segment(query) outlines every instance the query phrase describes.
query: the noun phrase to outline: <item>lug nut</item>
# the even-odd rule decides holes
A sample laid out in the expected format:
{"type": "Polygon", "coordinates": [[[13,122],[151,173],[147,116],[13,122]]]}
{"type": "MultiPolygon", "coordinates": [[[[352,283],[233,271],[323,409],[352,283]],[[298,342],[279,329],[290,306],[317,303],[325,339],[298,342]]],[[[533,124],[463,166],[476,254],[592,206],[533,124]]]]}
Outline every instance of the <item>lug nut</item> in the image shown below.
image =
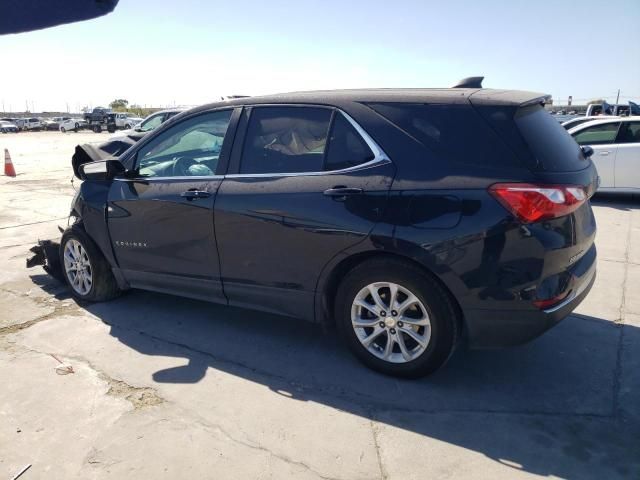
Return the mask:
{"type": "Polygon", "coordinates": [[[396,332],[395,328],[391,328],[390,331],[391,334],[395,334],[396,332]]]}
{"type": "Polygon", "coordinates": [[[398,327],[403,327],[403,325],[404,325],[402,321],[400,321],[397,323],[398,327]]]}
{"type": "Polygon", "coordinates": [[[383,322],[379,322],[379,326],[382,328],[385,328],[385,323],[383,322]]]}
{"type": "Polygon", "coordinates": [[[387,315],[386,311],[381,311],[380,314],[380,316],[385,317],[387,315]]]}

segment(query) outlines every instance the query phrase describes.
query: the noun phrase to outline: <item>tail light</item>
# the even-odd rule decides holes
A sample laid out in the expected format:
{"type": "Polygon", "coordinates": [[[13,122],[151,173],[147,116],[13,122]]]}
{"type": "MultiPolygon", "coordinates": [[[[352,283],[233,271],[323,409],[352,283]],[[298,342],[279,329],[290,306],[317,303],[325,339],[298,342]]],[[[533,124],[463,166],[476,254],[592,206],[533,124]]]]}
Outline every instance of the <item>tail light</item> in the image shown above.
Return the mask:
{"type": "Polygon", "coordinates": [[[543,185],[520,183],[499,183],[491,186],[489,191],[504,207],[521,221],[525,223],[531,223],[556,218],[567,215],[578,209],[587,200],[588,196],[584,187],[572,185],[543,185]]]}

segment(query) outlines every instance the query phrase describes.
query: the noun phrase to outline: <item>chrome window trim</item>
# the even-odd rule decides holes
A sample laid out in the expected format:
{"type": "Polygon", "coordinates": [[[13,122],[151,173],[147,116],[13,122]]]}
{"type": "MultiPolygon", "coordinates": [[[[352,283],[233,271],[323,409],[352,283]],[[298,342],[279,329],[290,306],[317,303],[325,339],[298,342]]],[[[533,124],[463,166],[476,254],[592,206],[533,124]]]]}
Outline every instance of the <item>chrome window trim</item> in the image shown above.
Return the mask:
{"type": "Polygon", "coordinates": [[[134,181],[139,182],[146,182],[161,181],[174,180],[178,181],[197,180],[203,181],[210,180],[221,180],[226,177],[223,175],[213,175],[211,176],[179,176],[147,177],[134,177],[130,178],[124,177],[115,177],[114,180],[128,182],[134,181]]]}
{"type": "MultiPolygon", "coordinates": [[[[293,172],[271,173],[263,173],[227,174],[224,178],[254,178],[277,177],[311,176],[326,175],[333,175],[347,173],[388,163],[392,163],[389,157],[379,145],[373,139],[350,115],[338,108],[332,107],[324,107],[327,108],[332,108],[339,114],[343,115],[347,120],[356,130],[371,150],[374,155],[373,159],[367,162],[340,170],[315,171],[311,172],[293,172]]],[[[317,107],[314,105],[300,105],[303,107],[317,107]]]]}
{"type": "MultiPolygon", "coordinates": [[[[364,163],[343,169],[322,171],[306,172],[261,173],[247,174],[234,174],[203,176],[174,176],[152,177],[137,177],[131,178],[117,177],[113,180],[124,181],[132,181],[145,182],[175,180],[177,181],[196,180],[220,180],[226,178],[261,178],[284,177],[307,176],[332,175],[337,175],[348,173],[386,164],[392,162],[388,155],[384,151],[366,131],[350,115],[338,108],[329,106],[323,106],[300,104],[294,106],[334,109],[338,114],[343,115],[363,139],[374,155],[373,159],[364,163]]],[[[257,107],[268,107],[293,106],[288,104],[276,104],[272,105],[257,105],[257,107]]],[[[229,109],[226,107],[219,110],[229,109]]]]}

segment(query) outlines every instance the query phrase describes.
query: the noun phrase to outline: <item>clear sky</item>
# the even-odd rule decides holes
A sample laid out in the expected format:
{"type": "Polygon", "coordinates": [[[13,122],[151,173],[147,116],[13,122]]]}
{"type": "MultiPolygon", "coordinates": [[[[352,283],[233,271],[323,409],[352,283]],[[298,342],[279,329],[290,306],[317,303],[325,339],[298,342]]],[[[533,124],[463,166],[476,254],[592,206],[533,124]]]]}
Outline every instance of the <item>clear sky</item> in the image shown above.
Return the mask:
{"type": "Polygon", "coordinates": [[[446,0],[430,1],[388,0],[384,1],[336,0],[311,1],[121,0],[114,13],[98,19],[38,31],[0,37],[0,99],[6,109],[24,110],[26,101],[34,111],[71,109],[107,104],[116,97],[147,106],[194,105],[218,99],[220,95],[255,94],[314,89],[369,87],[448,87],[464,76],[485,75],[485,87],[532,90],[552,94],[557,102],[571,95],[579,102],[602,97],[614,102],[617,89],[621,88],[621,101],[640,101],[640,0],[446,0]]]}

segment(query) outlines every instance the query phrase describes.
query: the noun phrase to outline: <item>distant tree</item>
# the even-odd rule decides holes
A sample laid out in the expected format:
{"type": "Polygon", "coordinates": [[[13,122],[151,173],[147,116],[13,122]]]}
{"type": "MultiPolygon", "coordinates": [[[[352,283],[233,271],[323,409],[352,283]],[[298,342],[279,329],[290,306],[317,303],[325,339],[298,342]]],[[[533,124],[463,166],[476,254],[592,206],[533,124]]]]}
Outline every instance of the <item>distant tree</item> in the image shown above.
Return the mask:
{"type": "Polygon", "coordinates": [[[600,105],[602,104],[606,101],[603,99],[593,99],[595,100],[591,100],[586,104],[589,105],[593,104],[600,105]]]}
{"type": "Polygon", "coordinates": [[[110,108],[114,110],[122,109],[126,109],[129,103],[128,100],[124,99],[116,99],[109,104],[110,108]]]}
{"type": "Polygon", "coordinates": [[[91,112],[91,108],[89,106],[85,106],[81,108],[81,112],[86,113],[87,113],[91,112]]]}

